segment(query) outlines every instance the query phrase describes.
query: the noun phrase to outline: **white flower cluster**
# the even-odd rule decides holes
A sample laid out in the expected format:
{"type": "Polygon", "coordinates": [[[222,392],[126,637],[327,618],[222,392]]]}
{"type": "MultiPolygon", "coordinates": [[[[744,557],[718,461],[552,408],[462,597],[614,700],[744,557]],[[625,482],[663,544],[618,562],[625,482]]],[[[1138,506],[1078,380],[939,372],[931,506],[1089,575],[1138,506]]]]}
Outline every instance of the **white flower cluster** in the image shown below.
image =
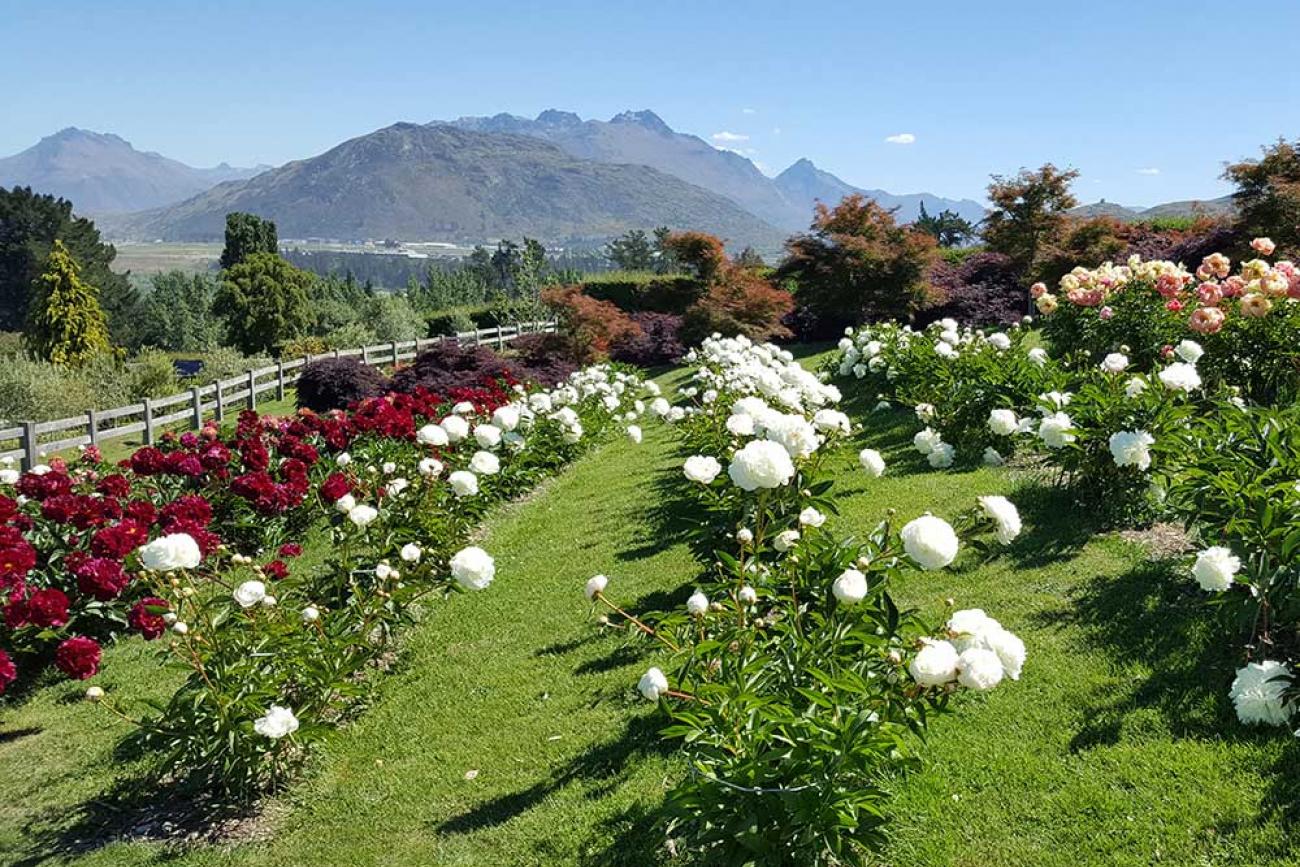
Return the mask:
{"type": "Polygon", "coordinates": [[[927,639],[908,665],[909,673],[918,684],[928,687],[941,687],[955,683],[974,690],[987,691],[997,686],[1004,678],[1019,679],[1026,656],[1024,642],[980,609],[954,611],[946,626],[947,638],[927,639]]]}

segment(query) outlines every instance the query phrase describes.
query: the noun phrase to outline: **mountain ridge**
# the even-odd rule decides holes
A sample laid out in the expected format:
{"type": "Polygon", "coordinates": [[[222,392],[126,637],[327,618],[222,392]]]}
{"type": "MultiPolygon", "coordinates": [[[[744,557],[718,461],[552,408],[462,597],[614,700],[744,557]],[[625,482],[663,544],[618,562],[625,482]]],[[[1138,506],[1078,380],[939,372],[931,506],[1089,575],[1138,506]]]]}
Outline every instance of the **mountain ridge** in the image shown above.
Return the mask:
{"type": "Polygon", "coordinates": [[[94,215],[131,212],[178,202],[225,181],[248,178],[270,167],[237,168],[225,163],[209,168],[196,168],[153,151],[140,151],[119,135],[66,127],[18,153],[0,160],[0,187],[29,186],[38,192],[52,194],[72,201],[79,213],[94,215]]]}

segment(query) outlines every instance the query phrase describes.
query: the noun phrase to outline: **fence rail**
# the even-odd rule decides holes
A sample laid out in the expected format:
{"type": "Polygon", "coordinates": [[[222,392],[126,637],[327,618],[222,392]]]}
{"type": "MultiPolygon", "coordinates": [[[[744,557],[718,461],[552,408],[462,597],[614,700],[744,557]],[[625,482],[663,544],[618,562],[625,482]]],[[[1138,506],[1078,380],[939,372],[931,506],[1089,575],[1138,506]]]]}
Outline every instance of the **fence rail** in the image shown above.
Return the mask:
{"type": "Polygon", "coordinates": [[[260,396],[272,391],[275,400],[284,400],[287,389],[295,385],[303,367],[314,360],[337,357],[355,357],[369,365],[394,365],[414,358],[420,351],[449,340],[477,345],[490,345],[499,350],[523,334],[555,331],[555,323],[538,321],[488,329],[479,329],[446,336],[393,342],[350,349],[338,349],[249,370],[237,376],[192,388],[188,391],[160,398],[147,398],[138,404],[102,410],[89,410],[81,416],[49,421],[0,422],[0,437],[0,459],[16,459],[25,471],[38,463],[43,454],[100,443],[142,432],[143,444],[153,444],[162,428],[184,422],[189,429],[199,429],[209,417],[221,422],[227,414],[244,408],[256,409],[260,396]]]}

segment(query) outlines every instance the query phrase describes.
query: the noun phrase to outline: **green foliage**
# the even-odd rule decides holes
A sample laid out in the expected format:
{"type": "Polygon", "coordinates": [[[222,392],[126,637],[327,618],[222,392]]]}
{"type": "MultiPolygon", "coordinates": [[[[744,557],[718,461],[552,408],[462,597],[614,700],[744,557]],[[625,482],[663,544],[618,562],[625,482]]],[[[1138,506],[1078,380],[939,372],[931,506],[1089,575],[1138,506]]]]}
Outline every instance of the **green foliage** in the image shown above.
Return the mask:
{"type": "Polygon", "coordinates": [[[650,240],[645,231],[638,229],[634,229],[611,241],[605,247],[605,256],[619,268],[628,271],[648,271],[652,268],[654,260],[654,251],[650,240]]]}
{"type": "Polygon", "coordinates": [[[28,348],[39,358],[60,365],[78,366],[94,355],[108,351],[111,345],[105,315],[99,304],[97,290],[80,279],[78,265],[61,241],[55,240],[31,301],[25,337],[28,348]]]}
{"type": "Polygon", "coordinates": [[[226,214],[225,245],[220,260],[221,269],[226,270],[244,262],[251,256],[257,254],[271,254],[278,255],[278,235],[275,223],[252,214],[239,212],[234,212],[226,214]]]}
{"type": "Polygon", "coordinates": [[[1269,237],[1278,245],[1282,257],[1300,252],[1300,142],[1293,143],[1280,138],[1276,143],[1266,148],[1261,159],[1245,161],[1228,166],[1223,177],[1238,186],[1233,198],[1238,209],[1240,226],[1248,237],[1269,237]]]}
{"type": "Polygon", "coordinates": [[[580,285],[585,293],[596,299],[609,301],[628,312],[650,312],[682,314],[705,294],[706,288],[702,282],[695,278],[684,276],[658,275],[652,272],[612,272],[604,275],[594,275],[583,280],[580,285]]]}
{"type": "Polygon", "coordinates": [[[408,341],[425,335],[426,326],[423,318],[419,316],[405,295],[389,294],[380,293],[370,300],[365,310],[364,323],[375,337],[370,342],[408,341]]]}
{"type": "Polygon", "coordinates": [[[151,291],[140,305],[136,339],[142,345],[173,351],[191,352],[211,349],[220,342],[221,332],[220,320],[213,308],[213,301],[217,292],[217,282],[211,275],[204,273],[191,274],[176,270],[154,275],[151,280],[151,291]]]}
{"type": "Polygon", "coordinates": [[[137,296],[127,277],[113,272],[110,267],[116,255],[115,247],[101,242],[100,234],[90,220],[72,215],[72,203],[52,196],[34,194],[30,188],[16,187],[11,189],[0,188],[0,329],[20,330],[27,321],[29,301],[56,239],[62,241],[71,256],[80,266],[82,279],[99,290],[99,302],[108,317],[113,339],[119,343],[127,343],[137,296]]]}
{"type": "Polygon", "coordinates": [[[914,228],[932,236],[942,248],[955,248],[975,236],[975,226],[956,212],[946,209],[937,215],[932,215],[928,213],[922,200],[918,218],[913,224],[914,228]]]}
{"type": "Polygon", "coordinates": [[[223,272],[221,287],[214,302],[224,317],[229,341],[246,354],[273,352],[284,342],[305,332],[311,324],[309,293],[314,277],[290,265],[278,256],[270,253],[253,253],[247,259],[223,272]]]}
{"type": "Polygon", "coordinates": [[[1059,237],[1068,219],[1066,212],[1078,204],[1069,187],[1079,175],[1075,170],[1061,170],[1049,163],[1036,170],[1023,169],[1012,179],[994,174],[987,193],[993,207],[983,223],[983,239],[989,250],[1009,256],[1022,272],[1029,272],[1037,262],[1041,251],[1059,237]]]}

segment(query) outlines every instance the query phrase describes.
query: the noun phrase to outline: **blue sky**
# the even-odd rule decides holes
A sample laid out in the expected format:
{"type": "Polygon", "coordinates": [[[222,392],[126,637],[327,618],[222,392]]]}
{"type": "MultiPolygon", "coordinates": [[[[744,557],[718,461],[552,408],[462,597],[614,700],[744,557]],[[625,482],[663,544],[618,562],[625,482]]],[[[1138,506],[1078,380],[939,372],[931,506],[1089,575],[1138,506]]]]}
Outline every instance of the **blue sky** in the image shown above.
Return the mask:
{"type": "Polygon", "coordinates": [[[803,155],[858,186],[980,199],[989,176],[1051,161],[1080,169],[1079,198],[1137,204],[1220,195],[1228,189],[1218,177],[1225,161],[1255,156],[1264,142],[1300,135],[1300,69],[1287,42],[1300,26],[1300,3],[1148,0],[1069,2],[680,2],[590,3],[301,2],[4,1],[0,6],[0,81],[6,82],[0,154],[14,153],[66,125],[117,133],[135,144],[196,165],[274,163],[316,154],[345,139],[392,123],[507,111],[531,116],[550,106],[604,119],[624,109],[651,108],[677,129],[741,149],[773,174],[803,155]]]}

